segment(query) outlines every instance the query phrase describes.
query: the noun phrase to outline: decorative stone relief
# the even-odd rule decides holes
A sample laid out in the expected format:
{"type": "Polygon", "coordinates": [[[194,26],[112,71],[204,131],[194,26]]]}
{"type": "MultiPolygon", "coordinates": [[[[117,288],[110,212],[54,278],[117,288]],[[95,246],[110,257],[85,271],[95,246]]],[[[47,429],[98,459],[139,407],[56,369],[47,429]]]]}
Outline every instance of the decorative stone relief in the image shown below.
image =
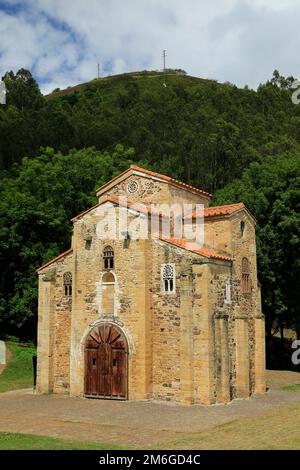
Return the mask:
{"type": "Polygon", "coordinates": [[[146,193],[149,194],[155,194],[161,191],[161,187],[160,186],[157,182],[150,180],[145,180],[141,188],[140,193],[142,195],[146,193]]]}
{"type": "Polygon", "coordinates": [[[82,236],[85,241],[92,241],[93,236],[95,231],[95,226],[88,226],[84,223],[83,223],[81,228],[82,232],[82,236]]]}
{"type": "Polygon", "coordinates": [[[54,269],[52,269],[46,272],[46,273],[42,275],[42,280],[45,282],[50,282],[55,280],[56,276],[56,270],[54,269]]]}
{"type": "Polygon", "coordinates": [[[126,194],[126,188],[124,183],[120,183],[119,185],[115,186],[112,190],[112,194],[118,196],[123,194],[123,196],[125,192],[126,194]]]}
{"type": "Polygon", "coordinates": [[[154,181],[150,180],[144,180],[131,179],[128,183],[123,182],[116,186],[112,189],[112,193],[114,196],[118,196],[126,194],[135,194],[141,197],[146,194],[152,195],[157,193],[161,191],[160,184],[154,181]]]}

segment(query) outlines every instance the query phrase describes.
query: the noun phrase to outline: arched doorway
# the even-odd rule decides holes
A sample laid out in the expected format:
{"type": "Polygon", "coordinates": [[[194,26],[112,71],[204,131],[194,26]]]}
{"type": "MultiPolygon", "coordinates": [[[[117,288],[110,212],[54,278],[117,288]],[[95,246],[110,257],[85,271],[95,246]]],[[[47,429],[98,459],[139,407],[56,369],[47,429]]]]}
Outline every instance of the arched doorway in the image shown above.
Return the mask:
{"type": "Polygon", "coordinates": [[[97,398],[127,399],[127,369],[128,347],[126,339],[121,329],[116,325],[109,323],[102,323],[91,330],[87,337],[85,345],[85,396],[97,398]]]}

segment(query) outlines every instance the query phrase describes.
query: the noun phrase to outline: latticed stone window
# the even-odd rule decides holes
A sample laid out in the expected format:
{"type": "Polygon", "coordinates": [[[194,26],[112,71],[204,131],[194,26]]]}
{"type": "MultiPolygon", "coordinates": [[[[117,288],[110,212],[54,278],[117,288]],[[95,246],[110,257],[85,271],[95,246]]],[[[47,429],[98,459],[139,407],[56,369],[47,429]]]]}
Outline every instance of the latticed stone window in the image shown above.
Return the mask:
{"type": "Polygon", "coordinates": [[[244,257],[242,260],[242,285],[241,283],[242,293],[244,294],[248,294],[251,292],[251,288],[250,275],[249,263],[248,259],[244,257]]]}
{"type": "Polygon", "coordinates": [[[65,274],[64,272],[63,279],[64,291],[64,295],[70,297],[72,296],[72,273],[70,272],[66,272],[65,274]]]}
{"type": "Polygon", "coordinates": [[[163,264],[161,268],[161,272],[162,290],[165,293],[173,293],[175,290],[175,265],[173,264],[163,264]]]}
{"type": "Polygon", "coordinates": [[[127,188],[128,193],[132,193],[130,194],[137,192],[139,188],[139,185],[137,181],[135,180],[131,180],[133,181],[130,181],[127,187],[127,188]]]}
{"type": "Polygon", "coordinates": [[[103,251],[104,269],[114,269],[114,252],[112,247],[110,246],[106,246],[103,251]]]}

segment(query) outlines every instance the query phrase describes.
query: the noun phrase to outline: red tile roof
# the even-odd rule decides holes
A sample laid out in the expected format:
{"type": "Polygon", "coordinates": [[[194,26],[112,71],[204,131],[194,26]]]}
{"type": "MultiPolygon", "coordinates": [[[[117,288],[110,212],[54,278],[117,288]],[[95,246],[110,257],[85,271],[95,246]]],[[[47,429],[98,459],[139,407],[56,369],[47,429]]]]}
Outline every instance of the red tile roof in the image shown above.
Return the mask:
{"type": "Polygon", "coordinates": [[[208,258],[216,259],[226,261],[233,261],[233,258],[229,255],[218,252],[213,249],[205,247],[200,247],[197,243],[182,239],[169,238],[161,237],[160,239],[163,241],[173,245],[177,247],[181,248],[208,258]]]}
{"type": "MultiPolygon", "coordinates": [[[[128,208],[148,215],[152,213],[153,214],[159,214],[155,211],[141,203],[126,201],[117,198],[109,197],[92,207],[82,212],[76,216],[71,219],[71,221],[76,221],[94,209],[102,205],[107,202],[128,208]]],[[[203,214],[205,218],[210,217],[218,216],[229,215],[242,209],[246,206],[242,203],[233,204],[221,206],[216,206],[205,208],[203,214]]],[[[192,217],[196,219],[197,212],[193,212],[192,217]]]]}
{"type": "Polygon", "coordinates": [[[73,252],[73,248],[69,248],[69,249],[59,255],[48,262],[37,269],[36,272],[38,272],[47,267],[53,263],[62,259],[67,256],[73,252]]]}
{"type": "Polygon", "coordinates": [[[207,197],[211,197],[211,194],[198,188],[196,188],[192,186],[180,181],[165,175],[161,174],[148,170],[145,169],[136,165],[131,165],[130,168],[125,171],[97,189],[96,192],[97,192],[104,188],[108,185],[113,181],[117,179],[121,176],[125,174],[131,169],[145,174],[151,176],[161,179],[169,183],[186,190],[195,193],[200,194],[203,196],[207,197]]]}
{"type": "MultiPolygon", "coordinates": [[[[218,216],[229,215],[242,209],[246,206],[242,203],[236,203],[234,204],[225,205],[219,206],[214,206],[206,208],[204,208],[204,214],[203,212],[204,217],[211,217],[218,216]]],[[[193,218],[195,218],[197,214],[197,212],[193,212],[193,218]]]]}

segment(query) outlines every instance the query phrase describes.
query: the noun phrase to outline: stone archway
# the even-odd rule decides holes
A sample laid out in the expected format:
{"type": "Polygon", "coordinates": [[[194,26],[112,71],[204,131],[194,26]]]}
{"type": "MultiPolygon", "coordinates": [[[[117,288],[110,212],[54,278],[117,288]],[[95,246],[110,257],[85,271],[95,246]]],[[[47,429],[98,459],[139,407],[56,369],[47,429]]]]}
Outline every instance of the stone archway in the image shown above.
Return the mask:
{"type": "Polygon", "coordinates": [[[128,393],[128,346],[126,338],[122,330],[117,325],[108,322],[95,326],[88,335],[85,342],[85,383],[84,392],[86,397],[114,399],[127,399],[128,393]]]}

